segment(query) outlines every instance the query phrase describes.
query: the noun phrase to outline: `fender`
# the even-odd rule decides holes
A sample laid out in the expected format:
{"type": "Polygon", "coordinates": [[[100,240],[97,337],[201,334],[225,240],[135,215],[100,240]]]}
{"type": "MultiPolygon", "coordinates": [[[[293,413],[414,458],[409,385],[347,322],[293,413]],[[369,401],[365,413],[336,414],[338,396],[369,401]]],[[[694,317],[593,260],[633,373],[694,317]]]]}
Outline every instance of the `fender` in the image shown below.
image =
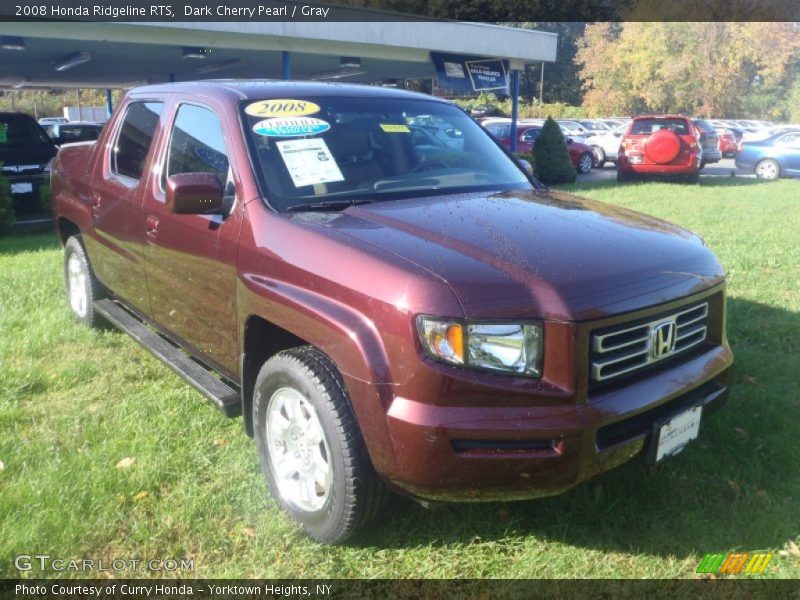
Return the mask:
{"type": "MultiPolygon", "coordinates": [[[[318,348],[330,357],[337,366],[342,375],[369,454],[375,468],[380,471],[393,472],[395,461],[394,447],[385,416],[392,399],[392,389],[397,373],[392,370],[383,341],[375,324],[370,318],[347,305],[307,289],[251,273],[241,275],[237,292],[239,315],[247,315],[240,324],[240,341],[245,339],[245,328],[249,318],[257,316],[318,348]]],[[[246,397],[244,364],[245,356],[243,352],[240,376],[243,393],[243,413],[246,431],[252,432],[250,409],[251,400],[246,397]]]]}

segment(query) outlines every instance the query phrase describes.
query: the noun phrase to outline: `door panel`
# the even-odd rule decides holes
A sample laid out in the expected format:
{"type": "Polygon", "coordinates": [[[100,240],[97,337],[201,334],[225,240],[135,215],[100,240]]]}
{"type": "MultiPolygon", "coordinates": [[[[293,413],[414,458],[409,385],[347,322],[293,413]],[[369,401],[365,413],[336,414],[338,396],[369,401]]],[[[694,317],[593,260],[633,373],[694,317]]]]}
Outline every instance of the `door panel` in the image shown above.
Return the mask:
{"type": "Polygon", "coordinates": [[[238,373],[238,347],[235,293],[236,277],[236,248],[241,222],[241,212],[235,200],[236,187],[228,160],[223,130],[219,120],[212,110],[192,104],[180,104],[175,111],[169,135],[159,153],[163,162],[163,175],[154,176],[143,203],[146,226],[146,253],[148,283],[153,318],[161,326],[210,363],[231,375],[238,373]],[[226,189],[226,200],[230,208],[228,215],[180,215],[169,212],[166,207],[165,180],[171,175],[188,172],[211,172],[218,176],[226,189]]]}
{"type": "Polygon", "coordinates": [[[95,185],[92,194],[92,214],[95,236],[86,240],[88,253],[97,276],[113,293],[145,314],[150,313],[149,298],[145,274],[142,200],[146,169],[153,139],[157,134],[159,120],[163,107],[162,102],[141,102],[134,101],[127,106],[125,116],[118,132],[114,134],[114,149],[109,160],[105,160],[96,166],[95,185]]]}

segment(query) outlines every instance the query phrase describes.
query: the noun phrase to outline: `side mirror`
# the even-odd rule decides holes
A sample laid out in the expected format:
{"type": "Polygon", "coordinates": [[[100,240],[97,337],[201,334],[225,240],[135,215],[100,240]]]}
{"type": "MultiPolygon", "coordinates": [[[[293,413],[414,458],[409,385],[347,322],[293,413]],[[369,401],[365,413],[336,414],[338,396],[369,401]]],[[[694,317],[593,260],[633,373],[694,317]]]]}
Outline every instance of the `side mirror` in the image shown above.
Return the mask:
{"type": "Polygon", "coordinates": [[[533,176],[533,168],[530,162],[526,159],[518,158],[517,162],[528,175],[533,176]]]}
{"type": "Polygon", "coordinates": [[[574,141],[571,137],[567,137],[566,140],[567,145],[573,144],[574,142],[574,141]]]}
{"type": "Polygon", "coordinates": [[[217,176],[210,173],[186,173],[174,175],[168,178],[166,184],[166,198],[168,210],[175,214],[220,214],[223,209],[223,191],[222,186],[217,176]]]}

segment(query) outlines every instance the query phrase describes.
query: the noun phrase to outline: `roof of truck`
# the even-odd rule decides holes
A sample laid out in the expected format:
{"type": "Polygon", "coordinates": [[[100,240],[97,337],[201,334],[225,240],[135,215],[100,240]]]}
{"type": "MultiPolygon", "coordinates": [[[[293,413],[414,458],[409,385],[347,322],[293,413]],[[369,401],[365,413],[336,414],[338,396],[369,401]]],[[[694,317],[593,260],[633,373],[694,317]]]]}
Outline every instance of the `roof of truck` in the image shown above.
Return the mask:
{"type": "Polygon", "coordinates": [[[191,93],[236,95],[242,100],[267,98],[335,96],[345,97],[362,96],[416,100],[430,100],[449,102],[426,94],[393,88],[367,85],[308,81],[218,79],[187,82],[164,83],[133,88],[130,93],[191,93]]]}

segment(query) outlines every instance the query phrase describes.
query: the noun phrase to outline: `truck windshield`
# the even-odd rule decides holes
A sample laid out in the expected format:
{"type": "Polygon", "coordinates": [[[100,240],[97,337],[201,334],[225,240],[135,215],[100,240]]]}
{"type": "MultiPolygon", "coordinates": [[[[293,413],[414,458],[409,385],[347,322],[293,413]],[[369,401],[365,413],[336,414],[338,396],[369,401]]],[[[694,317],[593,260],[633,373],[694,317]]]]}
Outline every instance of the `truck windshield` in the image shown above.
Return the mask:
{"type": "Polygon", "coordinates": [[[531,189],[533,185],[481,127],[460,109],[445,102],[374,97],[337,97],[249,100],[241,108],[253,163],[270,204],[279,211],[345,207],[350,202],[364,203],[406,197],[493,190],[501,191],[531,189]]]}

